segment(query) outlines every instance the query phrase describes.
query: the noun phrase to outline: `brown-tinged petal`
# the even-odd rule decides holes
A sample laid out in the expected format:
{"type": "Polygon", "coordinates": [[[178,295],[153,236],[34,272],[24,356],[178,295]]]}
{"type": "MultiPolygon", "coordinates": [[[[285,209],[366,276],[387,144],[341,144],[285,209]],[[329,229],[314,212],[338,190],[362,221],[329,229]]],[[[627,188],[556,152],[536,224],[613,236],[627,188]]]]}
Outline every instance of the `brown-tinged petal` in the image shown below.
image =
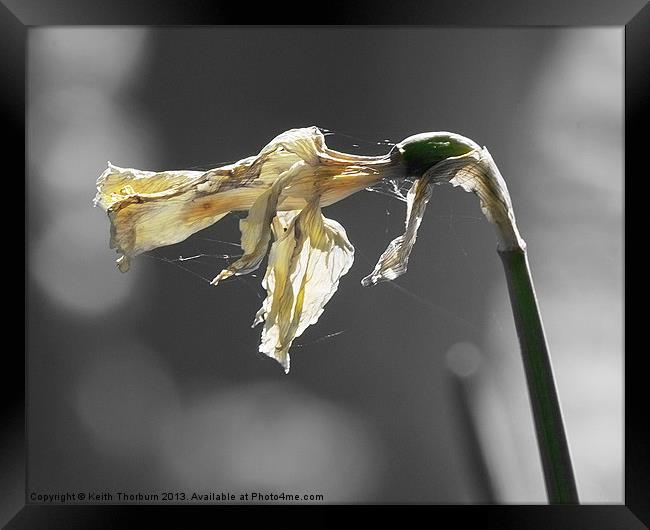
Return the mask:
{"type": "MultiPolygon", "coordinates": [[[[329,205],[381,180],[383,171],[391,166],[390,156],[367,157],[342,153],[327,148],[323,134],[315,127],[289,130],[270,141],[256,156],[247,157],[232,164],[205,171],[172,171],[156,172],[118,167],[110,164],[98,179],[95,203],[106,211],[111,222],[111,246],[122,255],[117,260],[121,270],[127,270],[129,258],[155,248],[180,242],[196,232],[214,223],[232,211],[247,211],[284,173],[301,161],[309,171],[304,171],[289,183],[276,189],[280,193],[275,202],[278,210],[304,209],[318,183],[321,205],[329,205]]],[[[248,264],[240,262],[232,272],[241,272],[256,264],[257,254],[252,247],[253,257],[248,264]]],[[[253,228],[250,236],[256,243],[264,243],[253,228]]]]}
{"type": "Polygon", "coordinates": [[[154,248],[182,241],[195,232],[212,224],[227,214],[229,210],[227,204],[212,205],[209,209],[201,207],[197,216],[189,206],[196,186],[200,186],[204,173],[189,171],[171,171],[158,173],[118,167],[109,163],[108,167],[98,179],[95,203],[107,212],[111,223],[111,237],[110,246],[122,254],[117,262],[121,271],[128,270],[128,258],[154,248]]]}

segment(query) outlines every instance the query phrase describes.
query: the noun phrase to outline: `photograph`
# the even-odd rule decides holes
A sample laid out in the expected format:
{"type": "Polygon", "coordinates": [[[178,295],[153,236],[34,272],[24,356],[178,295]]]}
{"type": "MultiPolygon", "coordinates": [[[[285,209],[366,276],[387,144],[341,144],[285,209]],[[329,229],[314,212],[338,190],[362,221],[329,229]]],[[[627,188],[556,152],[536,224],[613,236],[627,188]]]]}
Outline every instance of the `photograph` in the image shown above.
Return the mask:
{"type": "Polygon", "coordinates": [[[545,503],[546,496],[517,336],[497,248],[498,235],[481,209],[491,205],[456,183],[421,179],[428,167],[408,168],[409,154],[420,165],[416,134],[435,132],[429,165],[435,169],[485,146],[502,175],[534,276],[579,489],[584,502],[622,502],[623,36],[621,29],[486,29],[54,28],[31,29],[28,43],[27,106],[30,309],[28,490],[38,495],[77,490],[110,492],[113,502],[170,491],[179,502],[233,494],[310,495],[320,502],[545,503]],[[441,50],[454,47],[454,62],[441,50]]]}
{"type": "Polygon", "coordinates": [[[15,493],[0,508],[3,525],[21,508],[143,505],[258,506],[406,505],[539,507],[558,505],[626,508],[626,375],[625,338],[626,219],[625,215],[627,35],[622,25],[435,26],[427,25],[274,26],[98,24],[30,24],[24,35],[25,307],[24,407],[24,453],[1,481],[15,493]]]}

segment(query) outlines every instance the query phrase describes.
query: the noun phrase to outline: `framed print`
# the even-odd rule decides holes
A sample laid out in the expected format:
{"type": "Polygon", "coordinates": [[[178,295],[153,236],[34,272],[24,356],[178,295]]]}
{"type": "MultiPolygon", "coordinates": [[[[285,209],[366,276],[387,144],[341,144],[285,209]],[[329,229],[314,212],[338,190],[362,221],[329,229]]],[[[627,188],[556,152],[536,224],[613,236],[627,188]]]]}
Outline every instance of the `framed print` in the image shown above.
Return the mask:
{"type": "Polygon", "coordinates": [[[0,506],[6,528],[128,526],[138,509],[152,518],[172,504],[180,517],[189,519],[198,508],[426,505],[468,522],[478,517],[492,528],[642,528],[649,523],[647,434],[640,355],[631,355],[626,319],[639,318],[626,307],[631,247],[628,176],[640,165],[648,76],[648,9],[642,2],[504,5],[500,11],[477,2],[363,3],[337,11],[325,7],[319,25],[287,25],[273,16],[258,26],[234,5],[162,2],[154,8],[140,3],[6,2],[0,5],[7,182],[25,174],[25,357],[8,348],[2,485],[10,493],[0,506]]]}

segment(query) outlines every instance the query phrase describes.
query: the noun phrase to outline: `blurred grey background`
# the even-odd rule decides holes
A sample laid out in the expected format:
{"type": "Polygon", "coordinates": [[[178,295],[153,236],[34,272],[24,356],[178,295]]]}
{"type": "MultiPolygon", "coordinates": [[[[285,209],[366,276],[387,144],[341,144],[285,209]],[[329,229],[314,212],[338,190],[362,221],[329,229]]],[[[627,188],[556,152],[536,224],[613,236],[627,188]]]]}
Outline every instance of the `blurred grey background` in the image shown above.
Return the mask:
{"type": "Polygon", "coordinates": [[[377,193],[360,193],[324,210],[343,225],[357,250],[355,262],[317,324],[295,342],[291,374],[257,352],[260,331],[249,326],[261,302],[260,274],[213,288],[205,282],[223,268],[223,258],[172,261],[182,255],[237,253],[237,216],[231,216],[180,244],[137,258],[129,274],[118,273],[109,244],[109,222],[101,210],[92,208],[96,179],[108,162],[148,170],[207,168],[254,154],[275,135],[289,128],[316,125],[332,130],[328,145],[353,152],[379,154],[411,133],[449,129],[488,146],[508,184],[530,258],[555,369],[582,501],[615,504],[623,501],[622,245],[623,215],[623,28],[544,29],[326,28],[180,28],[42,27],[29,30],[28,93],[28,492],[97,491],[274,492],[323,494],[326,502],[545,503],[544,488],[513,322],[492,228],[482,217],[474,195],[439,187],[431,200],[406,274],[395,283],[364,289],[360,284],[390,240],[402,231],[405,210],[403,202],[377,193]]]}

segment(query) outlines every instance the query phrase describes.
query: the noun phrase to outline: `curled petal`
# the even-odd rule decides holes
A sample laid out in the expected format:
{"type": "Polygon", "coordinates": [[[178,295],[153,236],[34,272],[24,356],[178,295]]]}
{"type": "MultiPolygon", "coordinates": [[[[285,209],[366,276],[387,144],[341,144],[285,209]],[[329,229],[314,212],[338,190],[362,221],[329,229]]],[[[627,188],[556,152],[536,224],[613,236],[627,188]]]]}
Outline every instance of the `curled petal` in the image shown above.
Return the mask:
{"type": "Polygon", "coordinates": [[[261,150],[258,156],[258,160],[263,160],[280,149],[293,154],[302,160],[313,166],[319,164],[319,153],[323,152],[325,144],[323,135],[317,127],[312,126],[304,128],[292,129],[278,135],[261,150]]]}
{"type": "Polygon", "coordinates": [[[479,199],[481,210],[488,220],[496,226],[500,250],[525,249],[525,243],[519,234],[509,193],[505,182],[487,148],[483,147],[478,147],[465,155],[450,158],[432,167],[425,175],[432,183],[437,184],[447,182],[455,186],[460,186],[463,190],[474,193],[479,199]]]}
{"type": "Polygon", "coordinates": [[[475,193],[479,199],[481,209],[488,220],[496,226],[500,250],[526,249],[526,244],[518,230],[510,196],[505,182],[492,157],[487,148],[483,147],[474,157],[473,161],[465,165],[456,172],[450,182],[453,186],[460,186],[466,191],[475,193]]]}
{"type": "Polygon", "coordinates": [[[325,218],[321,213],[317,196],[299,213],[293,211],[274,220],[273,229],[275,240],[271,247],[267,271],[262,284],[267,291],[267,296],[252,325],[264,322],[259,351],[277,360],[288,373],[290,364],[289,349],[294,339],[302,334],[307,327],[317,322],[324,309],[325,305],[336,291],[341,277],[348,272],[354,260],[354,249],[348,240],[344,229],[338,222],[325,218]]]}
{"type": "Polygon", "coordinates": [[[427,204],[431,197],[434,185],[452,181],[463,170],[472,165],[480,158],[478,150],[474,149],[466,154],[447,158],[434,165],[414,182],[407,195],[407,211],[405,232],[400,236],[394,239],[380,257],[372,273],[362,279],[362,285],[366,287],[384,281],[394,280],[406,272],[409,257],[416,240],[418,230],[425,212],[427,204]]]}
{"type": "Polygon", "coordinates": [[[407,212],[405,233],[391,241],[387,248],[380,257],[372,273],[362,279],[362,286],[370,286],[382,281],[393,280],[406,272],[410,253],[415,243],[418,229],[432,193],[433,184],[426,175],[416,180],[410,189],[407,196],[407,212]]]}
{"type": "Polygon", "coordinates": [[[478,147],[468,153],[448,158],[434,165],[419,178],[415,182],[409,191],[407,198],[407,208],[406,229],[404,234],[393,240],[380,258],[373,272],[362,280],[362,285],[367,286],[373,285],[381,281],[393,280],[406,272],[409,256],[415,242],[419,226],[434,185],[448,182],[454,186],[459,186],[466,191],[475,193],[479,198],[481,209],[488,220],[496,226],[501,250],[526,247],[518,231],[510,198],[505,182],[487,149],[478,147]]]}
{"type": "Polygon", "coordinates": [[[222,280],[234,275],[246,274],[257,269],[266,254],[271,237],[271,222],[276,213],[278,201],[280,195],[285,186],[289,185],[294,178],[296,178],[307,165],[305,161],[300,160],[291,166],[288,170],[283,172],[270,188],[261,194],[250,209],[248,216],[240,221],[241,243],[244,255],[226,268],[212,280],[212,284],[216,285],[222,280]]]}

